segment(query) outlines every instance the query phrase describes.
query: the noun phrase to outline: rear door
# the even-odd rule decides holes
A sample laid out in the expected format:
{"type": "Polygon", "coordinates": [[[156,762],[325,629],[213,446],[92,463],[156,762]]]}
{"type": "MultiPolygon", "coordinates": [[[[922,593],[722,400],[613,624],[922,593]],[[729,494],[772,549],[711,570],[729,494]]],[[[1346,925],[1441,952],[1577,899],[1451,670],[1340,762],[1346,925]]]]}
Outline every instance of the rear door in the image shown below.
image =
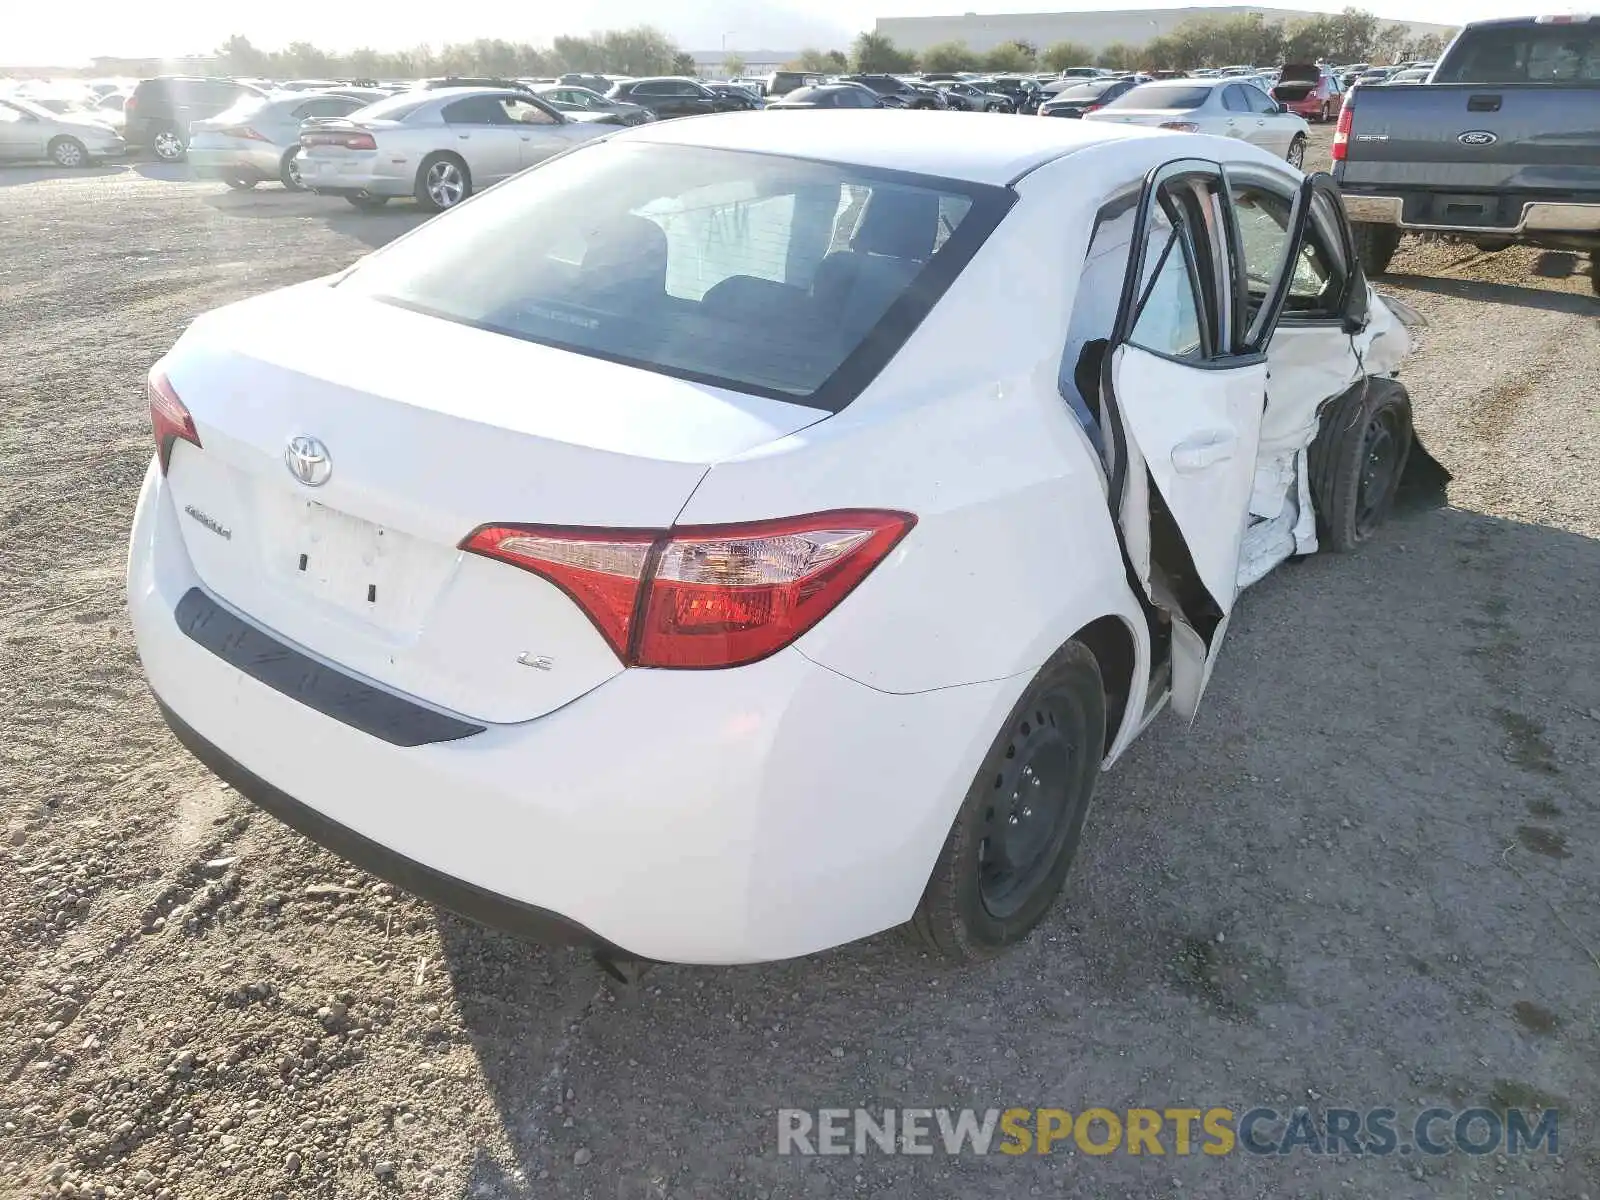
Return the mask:
{"type": "MultiPolygon", "coordinates": [[[[1240,550],[1253,487],[1268,377],[1266,349],[1288,293],[1295,237],[1257,299],[1248,287],[1242,264],[1241,240],[1223,167],[1199,160],[1178,160],[1151,172],[1141,198],[1118,315],[1101,375],[1108,433],[1105,449],[1111,483],[1110,495],[1131,575],[1170,626],[1173,706],[1192,720],[1221,644],[1238,590],[1240,550]]],[[[1292,228],[1303,229],[1306,196],[1297,202],[1292,228]]]]}
{"type": "Polygon", "coordinates": [[[519,169],[532,166],[582,140],[587,140],[595,132],[584,123],[564,120],[553,109],[530,97],[503,99],[502,107],[513,124],[520,142],[519,169]]]}
{"type": "Polygon", "coordinates": [[[466,162],[476,188],[485,187],[520,170],[522,149],[519,129],[507,114],[502,98],[490,95],[467,96],[444,107],[440,113],[450,131],[449,144],[466,162]]]}

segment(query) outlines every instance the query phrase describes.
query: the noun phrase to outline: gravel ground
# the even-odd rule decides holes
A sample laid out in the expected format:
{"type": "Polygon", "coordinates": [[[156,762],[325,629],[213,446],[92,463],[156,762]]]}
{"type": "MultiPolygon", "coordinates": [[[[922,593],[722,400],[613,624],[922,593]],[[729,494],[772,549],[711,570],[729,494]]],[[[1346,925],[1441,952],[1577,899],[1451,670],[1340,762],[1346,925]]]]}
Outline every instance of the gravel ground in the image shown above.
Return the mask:
{"type": "Polygon", "coordinates": [[[1454,475],[1447,506],[1408,515],[1361,555],[1285,568],[1248,593],[1196,727],[1163,720],[1107,778],[1067,897],[1032,940],[1004,960],[962,972],[940,968],[891,935],[800,962],[730,970],[658,968],[637,988],[613,987],[588,959],[480,932],[353,871],[225,791],[175,745],[143,686],[122,604],[123,543],[149,447],[141,377],[193,315],[218,303],[339,268],[418,220],[264,188],[242,195],[187,181],[181,168],[130,166],[77,172],[0,171],[0,528],[0,854],[0,1195],[549,1197],[1309,1196],[1600,1196],[1600,958],[1599,649],[1593,613],[1600,586],[1600,308],[1564,257],[1409,246],[1385,283],[1432,320],[1406,373],[1423,439],[1454,475]],[[775,1108],[828,1106],[1395,1107],[1409,1113],[1432,1103],[1559,1106],[1561,1154],[1519,1158],[1109,1156],[781,1158],[775,1152],[775,1108]]]}

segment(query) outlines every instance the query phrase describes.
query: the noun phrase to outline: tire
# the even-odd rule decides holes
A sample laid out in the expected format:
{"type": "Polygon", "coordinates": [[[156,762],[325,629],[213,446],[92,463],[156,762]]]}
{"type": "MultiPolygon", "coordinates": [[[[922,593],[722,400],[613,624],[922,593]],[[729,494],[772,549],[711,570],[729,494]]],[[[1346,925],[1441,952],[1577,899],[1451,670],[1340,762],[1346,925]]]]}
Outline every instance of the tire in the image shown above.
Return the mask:
{"type": "Polygon", "coordinates": [[[176,127],[170,124],[159,126],[151,133],[151,151],[159,161],[167,163],[181,162],[186,156],[186,140],[176,127]]]}
{"type": "Polygon", "coordinates": [[[364,211],[375,211],[382,208],[388,203],[389,197],[383,196],[359,195],[347,195],[343,198],[353,206],[364,211]]]}
{"type": "Polygon", "coordinates": [[[1324,100],[1321,105],[1318,121],[1322,124],[1327,124],[1331,119],[1329,101],[1324,100]]]}
{"type": "Polygon", "coordinates": [[[1097,661],[1087,647],[1073,641],[1061,649],[1037,675],[1010,714],[984,760],[955,819],[910,924],[910,931],[928,950],[953,961],[975,961],[990,957],[1023,939],[1038,924],[1060,892],[1076,851],[1104,752],[1107,703],[1097,661]],[[1029,830],[1029,820],[1045,820],[1029,830]],[[1019,842],[1008,851],[1005,842],[1019,842]]]}
{"type": "Polygon", "coordinates": [[[257,180],[235,176],[226,178],[222,181],[231,189],[238,191],[245,191],[254,189],[257,184],[257,180]]]}
{"type": "Polygon", "coordinates": [[[297,159],[299,151],[297,146],[287,151],[280,161],[279,179],[285,189],[289,191],[305,191],[306,187],[301,177],[297,159]]]}
{"type": "Polygon", "coordinates": [[[1307,141],[1303,135],[1296,135],[1292,142],[1286,157],[1288,164],[1298,170],[1303,170],[1307,141]]]}
{"type": "Polygon", "coordinates": [[[414,188],[414,195],[418,204],[426,211],[437,212],[454,207],[469,197],[472,190],[470,174],[464,161],[452,154],[434,154],[427,157],[419,168],[414,188]]]}
{"type": "Polygon", "coordinates": [[[1410,397],[1400,383],[1386,378],[1370,378],[1339,396],[1322,414],[1320,429],[1308,453],[1309,483],[1317,518],[1321,548],[1336,553],[1348,553],[1370,539],[1390,513],[1415,442],[1410,397]]]}
{"type": "Polygon", "coordinates": [[[1369,278],[1385,274],[1400,244],[1402,233],[1398,226],[1358,222],[1351,222],[1352,234],[1358,260],[1369,278]]]}
{"type": "Polygon", "coordinates": [[[1592,250],[1590,256],[1590,277],[1592,289],[1596,295],[1600,297],[1600,250],[1592,250]]]}
{"type": "Polygon", "coordinates": [[[84,145],[73,137],[58,137],[49,144],[47,151],[50,160],[58,166],[69,169],[76,169],[87,167],[90,163],[89,155],[84,145]]]}

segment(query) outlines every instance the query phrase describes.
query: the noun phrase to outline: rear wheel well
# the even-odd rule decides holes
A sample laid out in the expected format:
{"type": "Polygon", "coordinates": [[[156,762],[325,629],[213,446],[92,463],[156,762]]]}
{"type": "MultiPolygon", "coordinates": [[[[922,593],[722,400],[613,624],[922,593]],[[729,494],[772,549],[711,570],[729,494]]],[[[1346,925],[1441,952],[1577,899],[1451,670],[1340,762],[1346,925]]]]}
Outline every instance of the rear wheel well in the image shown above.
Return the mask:
{"type": "Polygon", "coordinates": [[[1073,639],[1087,647],[1097,660],[1105,691],[1106,703],[1105,749],[1109,751],[1121,729],[1131,694],[1136,662],[1136,648],[1133,636],[1125,622],[1114,616],[1106,615],[1094,621],[1076,633],[1073,639]]]}

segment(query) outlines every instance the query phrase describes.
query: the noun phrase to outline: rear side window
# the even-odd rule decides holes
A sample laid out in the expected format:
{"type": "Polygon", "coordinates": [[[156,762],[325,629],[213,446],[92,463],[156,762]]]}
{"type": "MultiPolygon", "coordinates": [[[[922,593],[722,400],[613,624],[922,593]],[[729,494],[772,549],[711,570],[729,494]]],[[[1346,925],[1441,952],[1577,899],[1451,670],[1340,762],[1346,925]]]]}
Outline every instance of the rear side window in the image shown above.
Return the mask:
{"type": "Polygon", "coordinates": [[[302,120],[331,118],[343,116],[361,107],[361,102],[350,98],[329,96],[316,99],[301,105],[294,110],[294,116],[302,120]]]}
{"type": "Polygon", "coordinates": [[[1190,110],[1203,106],[1210,95],[1210,88],[1155,85],[1143,85],[1132,89],[1106,107],[1190,110]]]}
{"type": "Polygon", "coordinates": [[[888,361],[997,223],[1012,199],[1006,189],[769,155],[638,144],[600,143],[557,159],[483,195],[459,216],[433,222],[361,264],[339,285],[409,308],[504,334],[691,379],[837,411],[888,361]]]}
{"type": "Polygon", "coordinates": [[[1600,84],[1600,21],[1565,25],[1489,26],[1465,30],[1440,66],[1435,83],[1555,83],[1600,84]]]}

